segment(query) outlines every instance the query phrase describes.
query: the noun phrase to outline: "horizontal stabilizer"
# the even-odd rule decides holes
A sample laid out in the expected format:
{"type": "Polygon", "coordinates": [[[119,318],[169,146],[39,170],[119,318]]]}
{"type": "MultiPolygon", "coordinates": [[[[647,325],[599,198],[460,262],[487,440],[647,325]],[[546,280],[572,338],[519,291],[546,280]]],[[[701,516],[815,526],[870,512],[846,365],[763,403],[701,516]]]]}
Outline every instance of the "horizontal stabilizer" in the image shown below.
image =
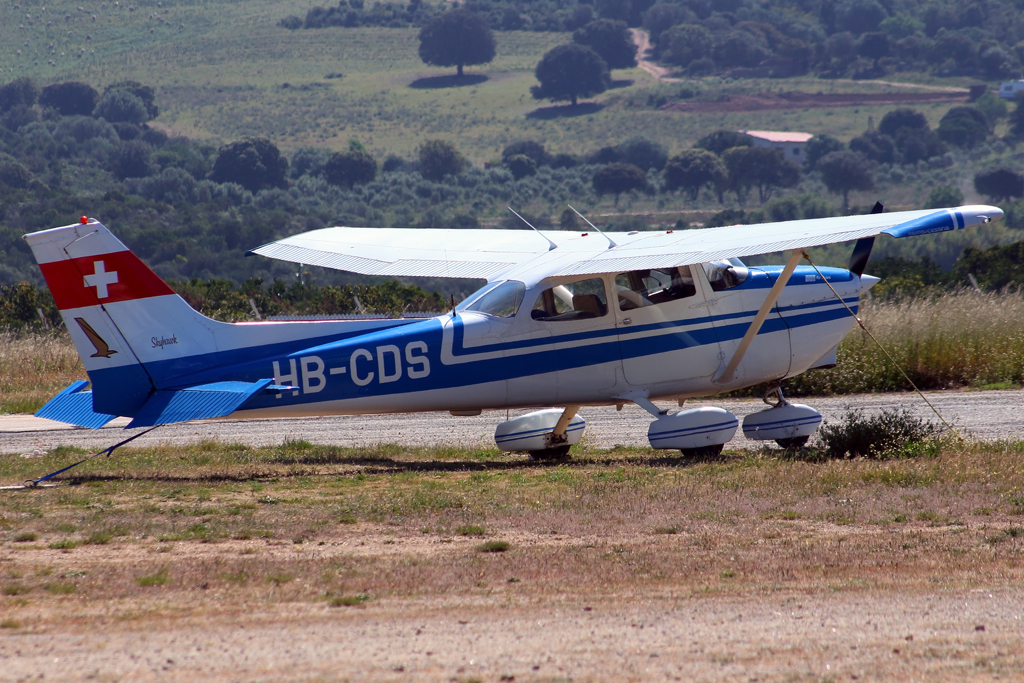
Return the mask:
{"type": "Polygon", "coordinates": [[[271,387],[272,379],[262,379],[252,383],[229,381],[195,386],[177,390],[161,390],[152,395],[126,428],[133,428],[227,416],[236,410],[257,393],[271,387]]]}
{"type": "Polygon", "coordinates": [[[92,429],[100,429],[117,416],[94,412],[93,407],[93,394],[91,390],[82,390],[90,383],[84,380],[75,382],[49,401],[34,416],[92,429]]]}

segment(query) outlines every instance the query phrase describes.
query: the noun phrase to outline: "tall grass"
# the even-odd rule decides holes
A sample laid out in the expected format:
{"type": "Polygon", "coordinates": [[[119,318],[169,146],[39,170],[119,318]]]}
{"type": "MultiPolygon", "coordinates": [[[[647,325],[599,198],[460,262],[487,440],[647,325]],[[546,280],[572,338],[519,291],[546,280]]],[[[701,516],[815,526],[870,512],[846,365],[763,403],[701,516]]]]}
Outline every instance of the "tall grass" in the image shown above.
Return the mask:
{"type": "MultiPolygon", "coordinates": [[[[866,302],[860,313],[866,326],[921,389],[934,389],[965,387],[1007,387],[1024,383],[1024,295],[1020,292],[980,293],[969,290],[953,292],[932,298],[866,302]]],[[[838,364],[835,368],[807,373],[788,382],[789,393],[834,394],[909,390],[909,386],[898,370],[864,332],[855,328],[839,347],[838,364]]]]}
{"type": "Polygon", "coordinates": [[[57,392],[76,380],[85,378],[85,372],[80,359],[66,332],[41,334],[25,332],[21,333],[0,331],[0,413],[30,413],[35,411],[57,392]]]}

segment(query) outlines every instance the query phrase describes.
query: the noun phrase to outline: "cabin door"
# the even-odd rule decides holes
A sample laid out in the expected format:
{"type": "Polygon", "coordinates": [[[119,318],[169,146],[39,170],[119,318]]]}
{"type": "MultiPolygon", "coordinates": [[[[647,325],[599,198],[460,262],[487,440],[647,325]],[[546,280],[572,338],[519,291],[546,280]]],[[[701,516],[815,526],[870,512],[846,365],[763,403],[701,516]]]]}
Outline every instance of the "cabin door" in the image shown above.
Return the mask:
{"type": "MultiPolygon", "coordinates": [[[[709,318],[704,291],[699,281],[695,280],[689,266],[671,268],[639,270],[617,274],[614,278],[616,318],[624,378],[632,385],[644,387],[671,382],[694,380],[704,383],[719,369],[720,357],[718,340],[709,318]]],[[[683,387],[680,392],[691,390],[683,387]]]]}

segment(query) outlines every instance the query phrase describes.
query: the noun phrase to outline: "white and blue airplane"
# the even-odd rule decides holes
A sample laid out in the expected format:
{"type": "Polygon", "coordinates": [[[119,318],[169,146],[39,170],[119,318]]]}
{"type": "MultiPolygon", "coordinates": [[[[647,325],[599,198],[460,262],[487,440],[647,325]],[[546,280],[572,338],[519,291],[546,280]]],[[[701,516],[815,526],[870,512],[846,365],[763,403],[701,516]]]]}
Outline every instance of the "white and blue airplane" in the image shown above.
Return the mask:
{"type": "Polygon", "coordinates": [[[659,398],[684,401],[768,382],[767,409],[743,419],[744,436],[789,447],[803,445],[820,425],[821,415],[811,407],[786,402],[780,383],[810,369],[835,366],[837,345],[852,328],[860,296],[878,280],[863,273],[875,236],[905,237],[973,227],[1003,216],[998,207],[976,206],[882,214],[880,205],[869,215],[704,229],[621,233],[546,231],[411,229],[332,227],[289,237],[252,250],[258,255],[369,275],[487,279],[487,284],[446,314],[428,319],[217,322],[197,313],[103,225],[84,216],[81,223],[26,235],[90,379],[74,383],[45,405],[36,415],[84,427],[99,428],[117,416],[131,417],[130,428],[212,418],[256,418],[440,411],[466,416],[490,409],[542,408],[497,425],[494,438],[500,450],[528,452],[538,459],[564,457],[586,426],[577,413],[582,406],[638,404],[653,416],[647,436],[653,449],[678,449],[689,455],[720,452],[740,426],[736,415],[710,406],[670,412],[652,403],[659,398]],[[799,266],[806,248],[857,239],[849,269],[799,266]],[[741,257],[786,251],[792,254],[785,266],[747,267],[741,257]]]}

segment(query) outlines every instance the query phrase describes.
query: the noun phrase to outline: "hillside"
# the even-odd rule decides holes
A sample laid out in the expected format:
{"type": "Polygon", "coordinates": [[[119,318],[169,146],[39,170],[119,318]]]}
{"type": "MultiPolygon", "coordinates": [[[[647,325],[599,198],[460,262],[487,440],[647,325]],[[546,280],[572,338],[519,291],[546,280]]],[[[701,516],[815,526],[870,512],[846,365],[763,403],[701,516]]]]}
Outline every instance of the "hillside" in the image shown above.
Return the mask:
{"type": "MultiPolygon", "coordinates": [[[[801,31],[814,56],[797,76],[770,79],[751,67],[717,65],[704,74],[671,53],[668,37],[654,51],[671,78],[659,81],[640,68],[614,70],[612,88],[575,108],[532,99],[533,69],[546,50],[573,39],[567,29],[553,20],[575,11],[576,3],[532,3],[516,30],[496,30],[497,56],[491,64],[468,68],[465,84],[452,82],[453,69],[429,67],[418,59],[415,21],[402,25],[287,29],[279,23],[289,16],[305,17],[311,3],[250,1],[91,3],[4,0],[17,21],[0,23],[0,84],[28,76],[40,86],[77,79],[102,91],[127,79],[153,87],[159,114],[146,124],[147,169],[137,178],[115,169],[117,156],[130,146],[124,130],[58,116],[37,105],[29,118],[0,123],[0,161],[25,169],[24,187],[0,185],[0,284],[39,277],[19,237],[24,232],[73,221],[84,212],[101,218],[168,278],[295,278],[294,267],[241,256],[244,249],[279,236],[330,224],[433,226],[504,225],[507,204],[527,211],[541,225],[558,225],[566,203],[571,201],[605,224],[632,229],[701,224],[725,209],[745,211],[746,220],[772,220],[837,214],[840,198],[828,192],[814,169],[803,168],[798,185],[780,189],[765,208],[755,199],[704,191],[695,199],[668,186],[659,165],[648,168],[646,189],[614,197],[596,193],[590,179],[617,149],[638,139],[666,156],[683,152],[714,129],[801,130],[849,144],[908,101],[934,131],[952,108],[965,106],[966,88],[991,73],[880,59],[877,79],[849,69],[822,73],[823,50],[835,34],[822,28],[822,5],[769,4],[779,12],[757,18],[754,6],[736,2],[730,12],[714,14],[689,2],[677,18],[707,27],[715,42],[734,31],[763,31],[768,22],[791,38],[801,31]],[[291,163],[284,186],[247,191],[208,180],[219,147],[247,136],[266,136],[291,163]],[[374,182],[349,188],[326,184],[319,172],[327,153],[348,150],[355,139],[383,168],[374,182]],[[472,164],[463,174],[431,180],[417,172],[415,151],[426,139],[449,140],[472,164]],[[503,148],[522,139],[542,143],[549,157],[569,155],[560,168],[542,163],[536,175],[513,176],[501,162],[503,148]]],[[[974,174],[987,169],[1024,167],[1007,119],[995,119],[984,140],[968,147],[946,145],[940,153],[914,161],[881,158],[872,163],[876,190],[851,193],[852,211],[865,210],[879,198],[891,209],[921,207],[935,187],[950,187],[968,201],[988,201],[974,189],[974,174]]],[[[967,243],[983,246],[1020,240],[1020,220],[974,233],[879,245],[878,256],[930,257],[948,267],[967,243]]],[[[887,8],[885,18],[924,13],[925,5],[908,4],[887,8]]],[[[991,44],[1017,59],[1004,30],[991,44]]],[[[501,2],[474,5],[490,15],[508,8],[501,2]]],[[[842,264],[845,247],[825,253],[824,260],[842,264]]],[[[349,282],[345,275],[319,273],[322,283],[349,282]]],[[[917,32],[934,43],[944,26],[917,32]]],[[[600,12],[615,12],[614,4],[597,4],[600,12]]],[[[657,33],[650,17],[636,21],[657,33]]]]}

